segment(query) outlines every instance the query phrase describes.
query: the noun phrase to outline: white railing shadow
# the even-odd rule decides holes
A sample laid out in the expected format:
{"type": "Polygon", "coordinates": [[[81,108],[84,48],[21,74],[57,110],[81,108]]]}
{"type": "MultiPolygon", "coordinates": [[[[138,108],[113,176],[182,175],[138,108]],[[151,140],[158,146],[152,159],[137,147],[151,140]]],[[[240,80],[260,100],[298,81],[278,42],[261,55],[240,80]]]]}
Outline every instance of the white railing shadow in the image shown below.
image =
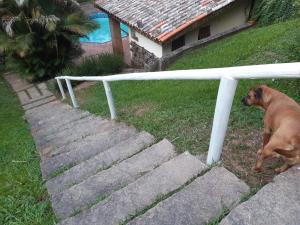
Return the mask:
{"type": "Polygon", "coordinates": [[[300,78],[300,63],[288,63],[284,64],[273,64],[235,67],[192,70],[169,71],[126,74],[106,76],[89,76],[82,77],[62,76],[56,77],[57,82],[63,99],[65,99],[65,93],[62,85],[61,80],[65,80],[67,85],[68,90],[74,109],[79,107],[74,94],[70,80],[83,81],[102,81],[104,86],[111,116],[111,119],[116,119],[117,115],[112,94],[109,83],[113,81],[138,80],[220,80],[220,84],[218,94],[215,111],[208,155],[206,163],[210,165],[219,161],[222,151],[224,141],[227,129],[232,105],[238,82],[241,79],[259,79],[300,78]]]}

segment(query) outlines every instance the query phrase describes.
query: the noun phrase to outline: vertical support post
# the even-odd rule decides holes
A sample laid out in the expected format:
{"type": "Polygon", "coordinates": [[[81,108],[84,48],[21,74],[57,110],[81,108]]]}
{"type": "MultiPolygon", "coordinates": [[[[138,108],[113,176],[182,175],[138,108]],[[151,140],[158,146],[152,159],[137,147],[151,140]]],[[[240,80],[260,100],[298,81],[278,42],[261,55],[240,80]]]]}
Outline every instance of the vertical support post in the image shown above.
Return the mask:
{"type": "Polygon", "coordinates": [[[66,98],[64,90],[60,79],[56,79],[57,81],[58,86],[61,94],[62,96],[62,100],[64,100],[66,98]]]}
{"type": "Polygon", "coordinates": [[[214,163],[219,161],[222,152],[224,140],[226,135],[230,114],[238,81],[230,77],[222,77],[220,83],[216,105],[211,136],[209,150],[207,158],[207,165],[211,165],[214,163]]]}
{"type": "Polygon", "coordinates": [[[112,41],[113,53],[119,55],[124,55],[123,44],[121,33],[120,22],[116,20],[113,18],[109,17],[110,30],[111,32],[112,37],[112,41]]]}
{"type": "Polygon", "coordinates": [[[106,95],[109,108],[111,116],[112,121],[113,120],[117,118],[114,102],[110,86],[108,82],[107,81],[103,81],[103,83],[105,90],[106,95]]]}
{"type": "Polygon", "coordinates": [[[76,100],[75,95],[73,91],[73,89],[69,79],[66,79],[67,89],[68,87],[69,94],[71,98],[72,103],[74,108],[79,108],[78,104],[76,100]]]}

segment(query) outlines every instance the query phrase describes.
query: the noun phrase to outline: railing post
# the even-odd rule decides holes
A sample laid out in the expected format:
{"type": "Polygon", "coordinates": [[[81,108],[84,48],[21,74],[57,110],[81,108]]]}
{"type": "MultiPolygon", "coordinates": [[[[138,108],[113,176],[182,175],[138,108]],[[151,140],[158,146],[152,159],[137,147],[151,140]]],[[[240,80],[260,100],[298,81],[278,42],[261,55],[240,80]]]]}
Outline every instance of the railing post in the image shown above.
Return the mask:
{"type": "Polygon", "coordinates": [[[214,116],[212,132],[211,134],[209,150],[207,160],[207,164],[210,165],[214,163],[219,161],[222,152],[224,140],[225,138],[229,120],[232,105],[238,81],[230,77],[222,77],[220,83],[214,116]]]}
{"type": "Polygon", "coordinates": [[[69,79],[65,79],[66,81],[67,86],[69,93],[69,94],[71,98],[72,103],[74,108],[79,108],[78,104],[76,100],[75,95],[73,91],[73,89],[69,79]]]}
{"type": "Polygon", "coordinates": [[[60,92],[62,96],[62,100],[64,100],[66,98],[64,90],[60,79],[56,79],[60,92]]]}
{"type": "Polygon", "coordinates": [[[110,86],[108,82],[107,81],[103,81],[103,84],[104,86],[107,99],[110,112],[111,116],[112,121],[113,120],[117,118],[114,102],[110,86]]]}

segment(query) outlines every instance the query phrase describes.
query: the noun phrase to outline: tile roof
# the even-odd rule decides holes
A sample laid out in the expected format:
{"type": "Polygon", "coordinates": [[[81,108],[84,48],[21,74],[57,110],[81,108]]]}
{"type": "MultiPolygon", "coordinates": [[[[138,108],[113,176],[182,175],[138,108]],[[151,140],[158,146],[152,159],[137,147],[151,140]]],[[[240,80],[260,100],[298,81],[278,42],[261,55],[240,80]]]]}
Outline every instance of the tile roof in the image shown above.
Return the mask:
{"type": "Polygon", "coordinates": [[[170,38],[186,28],[190,25],[200,20],[210,14],[236,1],[237,0],[96,0],[95,5],[102,10],[118,19],[129,26],[141,32],[156,42],[164,42],[170,39],[170,38]]]}

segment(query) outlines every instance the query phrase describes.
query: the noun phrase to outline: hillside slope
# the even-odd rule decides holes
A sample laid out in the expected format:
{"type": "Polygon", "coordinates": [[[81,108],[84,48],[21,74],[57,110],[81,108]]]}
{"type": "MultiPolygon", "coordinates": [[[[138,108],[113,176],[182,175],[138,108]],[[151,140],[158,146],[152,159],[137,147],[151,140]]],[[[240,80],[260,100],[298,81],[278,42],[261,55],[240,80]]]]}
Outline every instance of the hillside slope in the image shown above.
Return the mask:
{"type": "Polygon", "coordinates": [[[266,64],[270,63],[289,62],[293,61],[288,57],[289,53],[289,46],[295,41],[296,35],[300,33],[300,19],[297,19],[286,22],[277,24],[270,26],[257,28],[253,28],[249,30],[224,39],[211,44],[205,47],[186,54],[174,63],[169,69],[174,70],[203,68],[222,67],[244,65],[266,64]]]}
{"type": "MultiPolygon", "coordinates": [[[[153,134],[159,139],[166,137],[174,143],[181,152],[188,150],[194,154],[200,154],[207,151],[208,147],[219,81],[126,81],[111,83],[119,120],[133,125],[141,130],[145,130],[153,134]]],[[[254,28],[211,44],[203,48],[186,54],[171,66],[170,70],[220,67],[285,62],[290,62],[288,46],[293,42],[300,25],[300,19],[262,28],[254,28]]],[[[268,182],[274,174],[272,169],[273,163],[264,174],[255,174],[251,170],[256,158],[256,150],[261,147],[262,113],[259,109],[243,107],[240,100],[247,92],[249,88],[262,83],[267,84],[284,92],[300,103],[300,81],[280,80],[273,81],[269,80],[258,81],[248,80],[239,82],[230,119],[230,124],[223,156],[223,160],[226,167],[254,186],[268,182]]],[[[81,107],[94,113],[109,117],[107,102],[102,86],[95,86],[77,93],[81,107]]]]}

